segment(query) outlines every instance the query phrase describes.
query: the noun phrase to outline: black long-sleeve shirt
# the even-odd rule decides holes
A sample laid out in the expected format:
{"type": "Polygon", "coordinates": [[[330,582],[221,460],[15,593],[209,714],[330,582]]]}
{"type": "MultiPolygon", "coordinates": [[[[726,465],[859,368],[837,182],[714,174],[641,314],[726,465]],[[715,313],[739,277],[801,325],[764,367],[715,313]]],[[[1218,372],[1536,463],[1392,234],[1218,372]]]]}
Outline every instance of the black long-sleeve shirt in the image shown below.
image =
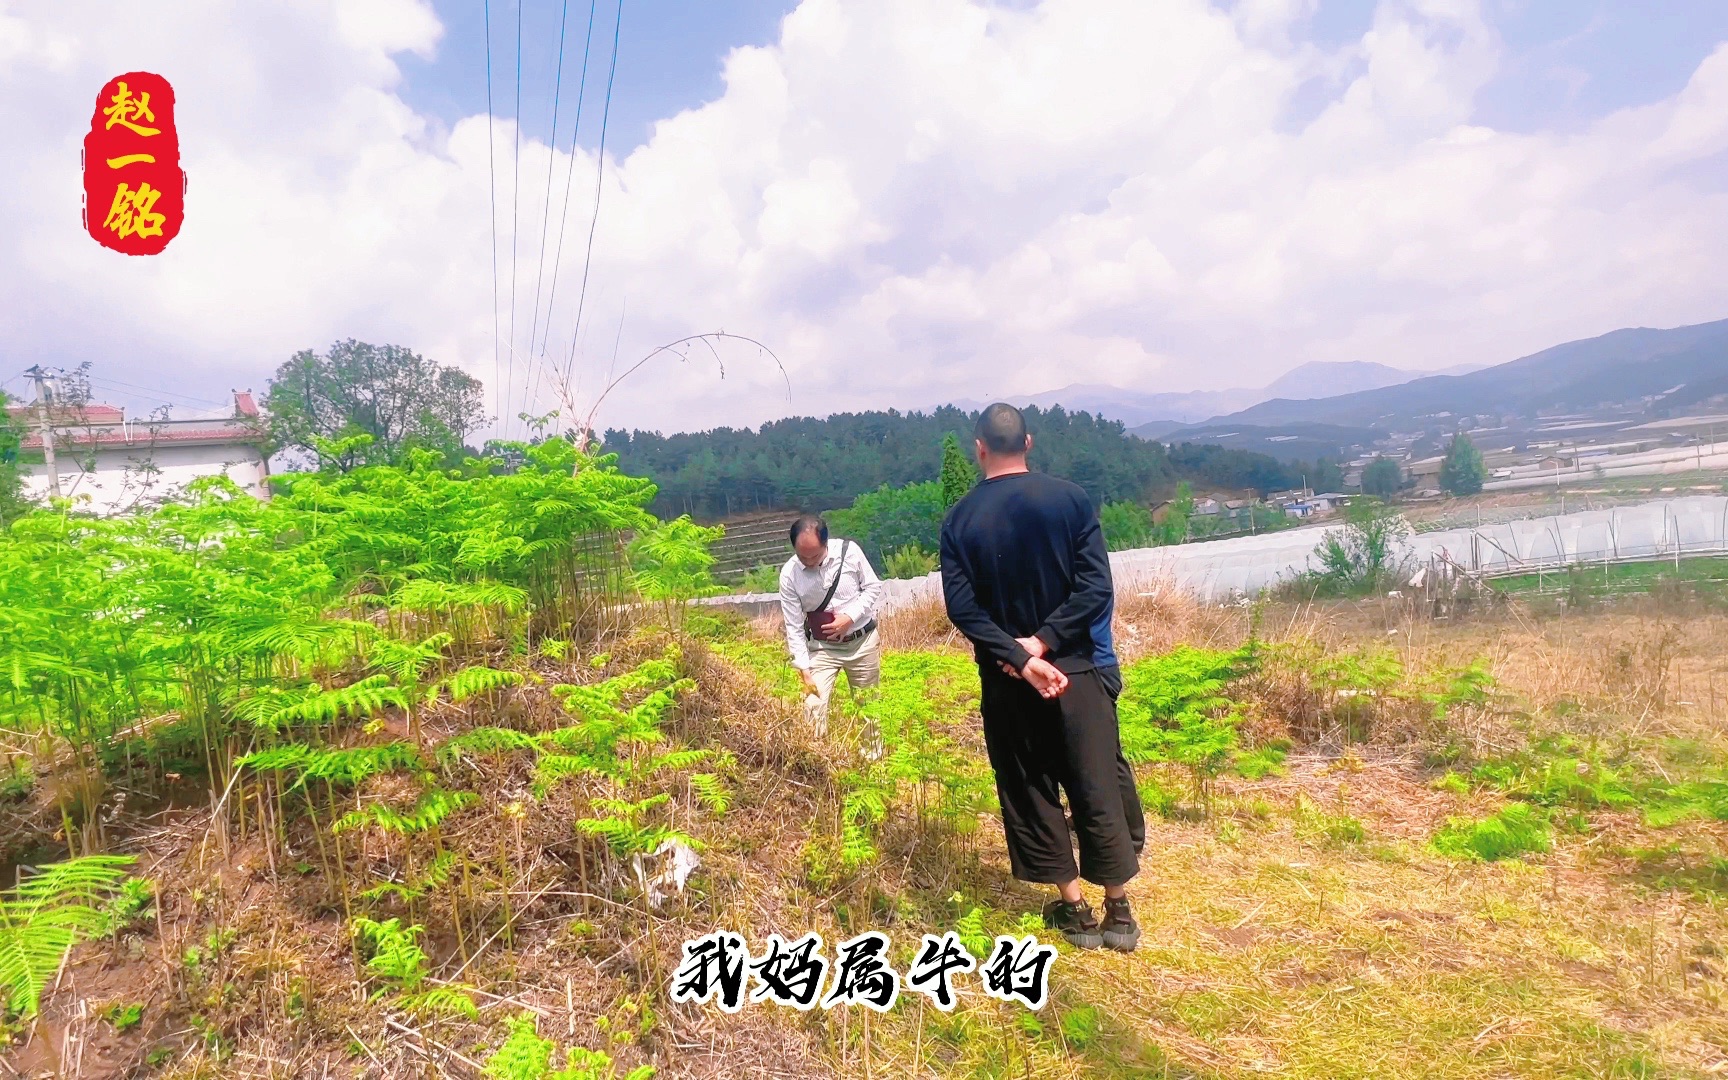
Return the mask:
{"type": "Polygon", "coordinates": [[[1038,637],[1047,647],[1046,659],[1068,673],[1091,669],[1099,652],[1092,631],[1107,615],[1113,603],[1113,588],[1107,551],[1097,514],[1083,488],[1043,473],[1008,474],[982,481],[949,511],[941,531],[940,560],[945,602],[950,621],[972,642],[981,667],[1004,661],[1021,671],[1031,657],[1015,638],[1038,637]]]}

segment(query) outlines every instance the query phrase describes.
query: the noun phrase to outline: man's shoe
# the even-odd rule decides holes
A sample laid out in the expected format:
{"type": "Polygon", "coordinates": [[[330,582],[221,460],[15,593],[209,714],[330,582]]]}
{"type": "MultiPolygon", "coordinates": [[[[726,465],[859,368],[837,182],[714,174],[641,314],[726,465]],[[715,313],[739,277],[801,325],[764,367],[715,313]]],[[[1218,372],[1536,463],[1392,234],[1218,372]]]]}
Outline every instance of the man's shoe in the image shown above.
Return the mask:
{"type": "Polygon", "coordinates": [[[1070,944],[1083,949],[1098,949],[1105,943],[1099,923],[1090,906],[1083,900],[1075,904],[1057,900],[1049,903],[1044,907],[1043,916],[1046,927],[1059,931],[1070,944]]]}
{"type": "Polygon", "coordinates": [[[1127,898],[1114,899],[1106,897],[1101,937],[1104,945],[1116,951],[1129,952],[1134,950],[1140,938],[1140,933],[1127,898]]]}

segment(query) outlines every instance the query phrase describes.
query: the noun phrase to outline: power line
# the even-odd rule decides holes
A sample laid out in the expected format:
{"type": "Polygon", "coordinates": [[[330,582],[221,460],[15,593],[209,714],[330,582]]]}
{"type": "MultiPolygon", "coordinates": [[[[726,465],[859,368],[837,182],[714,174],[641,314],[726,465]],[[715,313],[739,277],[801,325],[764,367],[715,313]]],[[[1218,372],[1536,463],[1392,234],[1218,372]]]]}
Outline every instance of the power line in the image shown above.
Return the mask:
{"type": "MultiPolygon", "coordinates": [[[[544,200],[536,287],[528,349],[529,360],[532,365],[535,339],[538,333],[538,321],[543,282],[547,235],[549,224],[549,209],[556,155],[559,111],[569,0],[563,0],[553,106],[551,135],[549,141],[548,166],[544,200]]],[[[528,374],[529,390],[528,399],[524,404],[526,410],[534,409],[538,389],[537,366],[533,366],[528,374]]]]}
{"type": "Polygon", "coordinates": [[[89,378],[89,382],[94,387],[122,392],[140,392],[153,395],[173,401],[179,401],[187,404],[204,405],[218,408],[232,405],[232,402],[221,402],[151,387],[146,387],[114,380],[89,378]]]}
{"type": "MultiPolygon", "coordinates": [[[[576,117],[571,137],[571,147],[567,165],[567,176],[560,217],[560,233],[554,261],[554,270],[547,301],[547,326],[538,352],[542,363],[535,366],[531,393],[537,397],[546,348],[551,332],[551,316],[554,308],[570,201],[583,110],[592,36],[598,0],[592,0],[585,38],[582,71],[579,84],[576,117]]],[[[530,341],[530,353],[534,351],[530,341]]]]}
{"type": "Polygon", "coordinates": [[[497,263],[497,228],[496,183],[494,157],[493,116],[489,0],[483,0],[483,10],[485,23],[486,77],[487,82],[489,191],[491,206],[491,226],[494,328],[494,395],[501,395],[504,391],[501,375],[498,304],[499,300],[499,279],[497,263]]]}
{"type": "Polygon", "coordinates": [[[518,267],[520,169],[522,66],[522,50],[523,0],[517,0],[516,61],[516,90],[514,114],[513,184],[512,207],[512,246],[509,333],[505,407],[505,416],[500,417],[503,433],[507,434],[510,421],[508,405],[514,390],[515,347],[514,324],[516,312],[516,290],[518,267]]]}
{"type": "Polygon", "coordinates": [[[611,64],[603,110],[602,124],[596,163],[596,186],[594,204],[584,261],[584,269],[569,358],[566,365],[564,377],[568,384],[579,336],[581,320],[591,265],[593,243],[601,202],[605,146],[610,107],[617,65],[623,1],[618,0],[614,31],[614,38],[611,64]]]}

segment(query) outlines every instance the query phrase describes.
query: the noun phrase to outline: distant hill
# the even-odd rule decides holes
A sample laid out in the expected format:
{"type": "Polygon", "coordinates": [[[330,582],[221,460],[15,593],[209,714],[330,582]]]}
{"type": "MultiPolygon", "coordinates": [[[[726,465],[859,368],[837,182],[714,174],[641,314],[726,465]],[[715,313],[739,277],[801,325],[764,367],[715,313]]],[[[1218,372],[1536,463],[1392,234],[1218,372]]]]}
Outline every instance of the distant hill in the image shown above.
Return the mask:
{"type": "Polygon", "coordinates": [[[1276,398],[1296,400],[1327,397],[1390,386],[1410,381],[1418,375],[1375,362],[1358,361],[1354,362],[1312,362],[1303,364],[1264,387],[1265,400],[1276,398]]]}
{"type": "MultiPolygon", "coordinates": [[[[1426,373],[1412,372],[1373,362],[1355,361],[1351,362],[1312,362],[1299,366],[1265,387],[1189,392],[1149,392],[1097,384],[1075,384],[1056,390],[1013,398],[1013,404],[1048,409],[1058,405],[1067,410],[1094,413],[1135,428],[1162,424],[1168,430],[1244,409],[1275,398],[1300,399],[1332,396],[1394,385],[1423,377],[1426,373]]],[[[949,403],[968,412],[981,410],[989,402],[966,400],[949,403]]],[[[1461,367],[1447,373],[1474,369],[1461,367]]]]}
{"type": "Polygon", "coordinates": [[[1524,416],[1651,400],[1650,410],[1658,415],[1728,391],[1728,320],[1670,329],[1626,328],[1594,338],[1565,343],[1507,363],[1458,375],[1442,375],[1320,399],[1276,398],[1209,420],[1206,428],[1247,427],[1281,430],[1295,424],[1321,424],[1352,428],[1380,427],[1409,428],[1443,416],[1524,416]]]}

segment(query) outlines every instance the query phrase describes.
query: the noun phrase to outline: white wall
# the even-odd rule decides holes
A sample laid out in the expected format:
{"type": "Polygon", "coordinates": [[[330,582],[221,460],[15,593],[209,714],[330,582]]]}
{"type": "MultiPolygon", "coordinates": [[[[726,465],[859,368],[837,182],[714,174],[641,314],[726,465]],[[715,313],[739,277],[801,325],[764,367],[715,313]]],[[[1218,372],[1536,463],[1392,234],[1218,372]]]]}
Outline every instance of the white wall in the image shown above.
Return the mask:
{"type": "MultiPolygon", "coordinates": [[[[1403,553],[1420,562],[1440,554],[1470,569],[1491,576],[1561,568],[1573,564],[1728,553],[1728,496],[1697,496],[1623,507],[1419,534],[1410,538],[1403,553]]],[[[1174,587],[1214,603],[1254,594],[1315,567],[1314,551],[1329,526],[1310,526],[1254,536],[1110,553],[1110,561],[1118,598],[1174,587]]],[[[923,578],[885,581],[884,613],[909,604],[942,598],[939,573],[923,578]]],[[[711,603],[772,603],[774,596],[715,598],[711,603]]]]}
{"type": "MultiPolygon", "coordinates": [[[[95,471],[86,474],[81,467],[89,460],[87,451],[56,455],[62,494],[80,501],[81,508],[103,515],[127,512],[180,492],[192,479],[225,473],[252,496],[267,498],[265,462],[256,448],[241,444],[190,446],[152,446],[142,443],[129,447],[106,448],[98,452],[95,471]]],[[[40,499],[50,494],[46,465],[29,466],[22,482],[27,496],[40,499]]]]}

